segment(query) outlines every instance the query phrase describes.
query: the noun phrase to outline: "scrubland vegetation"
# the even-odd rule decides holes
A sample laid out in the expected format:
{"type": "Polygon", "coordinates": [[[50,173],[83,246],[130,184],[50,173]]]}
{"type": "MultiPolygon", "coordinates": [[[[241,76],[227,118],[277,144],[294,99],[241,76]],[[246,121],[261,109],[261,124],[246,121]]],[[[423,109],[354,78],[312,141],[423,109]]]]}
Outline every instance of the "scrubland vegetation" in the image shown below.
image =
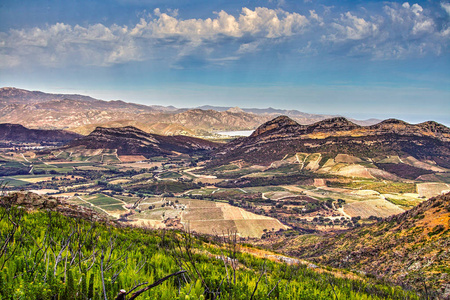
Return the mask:
{"type": "Polygon", "coordinates": [[[386,285],[358,276],[326,271],[318,272],[303,264],[286,264],[240,252],[240,246],[231,238],[203,238],[176,231],[155,231],[136,228],[117,227],[110,224],[103,224],[75,218],[68,218],[56,212],[27,212],[22,208],[3,203],[0,209],[0,224],[2,231],[0,242],[0,299],[114,299],[121,289],[125,289],[131,299],[141,289],[166,276],[182,270],[186,271],[170,278],[159,285],[139,295],[139,299],[363,299],[419,299],[414,293],[405,291],[400,288],[386,285]]]}

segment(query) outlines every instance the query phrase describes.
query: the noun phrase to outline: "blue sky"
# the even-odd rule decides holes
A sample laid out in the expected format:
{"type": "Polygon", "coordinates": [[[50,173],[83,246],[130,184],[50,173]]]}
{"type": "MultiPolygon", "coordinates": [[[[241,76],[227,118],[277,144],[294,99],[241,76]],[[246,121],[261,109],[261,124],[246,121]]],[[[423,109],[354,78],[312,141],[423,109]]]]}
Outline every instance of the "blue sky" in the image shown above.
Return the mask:
{"type": "Polygon", "coordinates": [[[414,123],[431,119],[450,125],[450,1],[385,1],[257,0],[253,1],[147,0],[73,0],[23,1],[2,0],[0,4],[0,86],[10,86],[47,92],[87,94],[104,100],[119,99],[138,103],[192,107],[204,105],[287,108],[313,113],[337,114],[358,118],[400,118],[414,123]]]}

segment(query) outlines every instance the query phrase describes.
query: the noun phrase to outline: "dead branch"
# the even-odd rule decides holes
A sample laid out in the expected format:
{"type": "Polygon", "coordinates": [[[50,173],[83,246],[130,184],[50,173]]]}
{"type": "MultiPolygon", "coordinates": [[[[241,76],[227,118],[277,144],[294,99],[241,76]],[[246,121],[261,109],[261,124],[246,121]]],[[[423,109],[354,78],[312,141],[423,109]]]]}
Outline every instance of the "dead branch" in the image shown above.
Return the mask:
{"type": "Polygon", "coordinates": [[[102,283],[104,298],[105,300],[109,300],[107,298],[105,285],[104,278],[104,272],[103,268],[104,256],[103,250],[102,249],[101,260],[101,264],[100,262],[101,268],[101,275],[102,283]]]}
{"type": "Polygon", "coordinates": [[[170,278],[174,276],[177,276],[186,272],[187,272],[186,270],[183,270],[176,272],[169,275],[165,277],[158,280],[150,285],[149,285],[144,288],[139,290],[132,294],[130,298],[128,299],[131,300],[136,299],[139,295],[148,290],[152,288],[157,286],[170,278]]]}
{"type": "Polygon", "coordinates": [[[256,284],[252,294],[250,300],[252,300],[255,294],[258,287],[260,281],[265,272],[265,269],[266,261],[264,261],[263,268],[262,268],[260,276],[256,284]]]}

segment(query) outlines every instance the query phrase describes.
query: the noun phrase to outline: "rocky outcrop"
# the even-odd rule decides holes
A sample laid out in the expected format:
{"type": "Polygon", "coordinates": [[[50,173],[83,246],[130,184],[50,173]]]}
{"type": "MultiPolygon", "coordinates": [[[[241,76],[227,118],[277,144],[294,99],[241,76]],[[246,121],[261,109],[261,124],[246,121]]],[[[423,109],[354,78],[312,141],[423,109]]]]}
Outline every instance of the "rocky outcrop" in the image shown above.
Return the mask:
{"type": "Polygon", "coordinates": [[[291,132],[300,130],[304,128],[306,126],[302,126],[290,118],[286,116],[280,116],[268,122],[267,122],[260,126],[252,133],[250,137],[255,137],[260,136],[266,133],[270,133],[282,131],[286,132],[291,132]]]}

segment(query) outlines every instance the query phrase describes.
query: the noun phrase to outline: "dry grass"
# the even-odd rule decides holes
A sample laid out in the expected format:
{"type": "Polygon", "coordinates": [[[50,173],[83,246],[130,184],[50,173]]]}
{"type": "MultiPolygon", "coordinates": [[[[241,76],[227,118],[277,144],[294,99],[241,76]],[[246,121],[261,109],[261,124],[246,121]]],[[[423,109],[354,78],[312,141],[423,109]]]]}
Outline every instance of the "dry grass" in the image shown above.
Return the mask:
{"type": "Polygon", "coordinates": [[[421,196],[428,198],[436,196],[441,194],[445,192],[446,191],[450,191],[450,184],[442,183],[421,183],[417,184],[417,193],[421,196]]]}
{"type": "Polygon", "coordinates": [[[142,169],[146,168],[145,169],[162,166],[162,162],[139,162],[141,163],[134,162],[136,163],[131,162],[129,163],[125,163],[119,164],[116,166],[125,168],[142,169]]]}
{"type": "Polygon", "coordinates": [[[231,220],[244,219],[243,214],[242,216],[241,210],[240,208],[229,205],[224,203],[217,204],[219,205],[217,206],[220,207],[223,212],[223,216],[225,220],[231,220]]]}
{"type": "Polygon", "coordinates": [[[109,170],[109,169],[101,167],[89,166],[78,166],[74,168],[78,169],[76,170],[89,171],[105,171],[109,170]]]}
{"type": "Polygon", "coordinates": [[[275,230],[273,231],[277,231],[280,229],[286,229],[286,226],[281,223],[275,219],[255,219],[251,220],[236,220],[234,221],[237,228],[237,232],[242,236],[259,237],[264,233],[264,229],[270,231],[275,230]]]}
{"type": "Polygon", "coordinates": [[[371,216],[386,217],[404,212],[405,211],[392,203],[383,199],[379,200],[369,200],[358,202],[351,203],[344,206],[344,211],[352,217],[360,216],[363,218],[367,218],[371,216]]]}
{"type": "Polygon", "coordinates": [[[184,222],[185,228],[196,232],[206,234],[221,235],[228,232],[234,232],[238,231],[234,220],[217,220],[211,221],[207,220],[203,221],[196,221],[188,221],[184,222]]]}
{"type": "Polygon", "coordinates": [[[108,183],[113,184],[121,184],[130,182],[130,180],[126,179],[119,179],[111,181],[108,183]]]}
{"type": "Polygon", "coordinates": [[[31,183],[35,183],[39,182],[48,181],[52,180],[52,177],[48,176],[50,177],[36,177],[24,178],[20,178],[21,181],[25,181],[31,183]]]}
{"type": "Polygon", "coordinates": [[[144,156],[140,155],[120,155],[119,157],[120,161],[127,163],[130,162],[134,162],[146,160],[146,158],[144,156]]]}
{"type": "Polygon", "coordinates": [[[190,209],[191,208],[203,208],[201,207],[208,208],[214,208],[216,207],[218,203],[210,201],[201,200],[189,199],[179,199],[179,203],[188,205],[190,209]]]}
{"type": "Polygon", "coordinates": [[[183,216],[183,220],[187,220],[185,221],[192,220],[224,220],[224,214],[221,208],[213,207],[215,208],[209,207],[211,208],[189,208],[185,214],[183,216]]]}
{"type": "Polygon", "coordinates": [[[232,206],[226,203],[218,203],[209,201],[184,199],[180,199],[179,202],[188,206],[182,217],[182,221],[186,229],[201,233],[210,234],[218,234],[220,235],[229,231],[237,231],[238,235],[245,237],[261,237],[265,229],[270,231],[273,227],[276,231],[281,228],[286,229],[288,228],[282,224],[278,220],[265,216],[259,215],[246,211],[241,208],[232,206]]]}

